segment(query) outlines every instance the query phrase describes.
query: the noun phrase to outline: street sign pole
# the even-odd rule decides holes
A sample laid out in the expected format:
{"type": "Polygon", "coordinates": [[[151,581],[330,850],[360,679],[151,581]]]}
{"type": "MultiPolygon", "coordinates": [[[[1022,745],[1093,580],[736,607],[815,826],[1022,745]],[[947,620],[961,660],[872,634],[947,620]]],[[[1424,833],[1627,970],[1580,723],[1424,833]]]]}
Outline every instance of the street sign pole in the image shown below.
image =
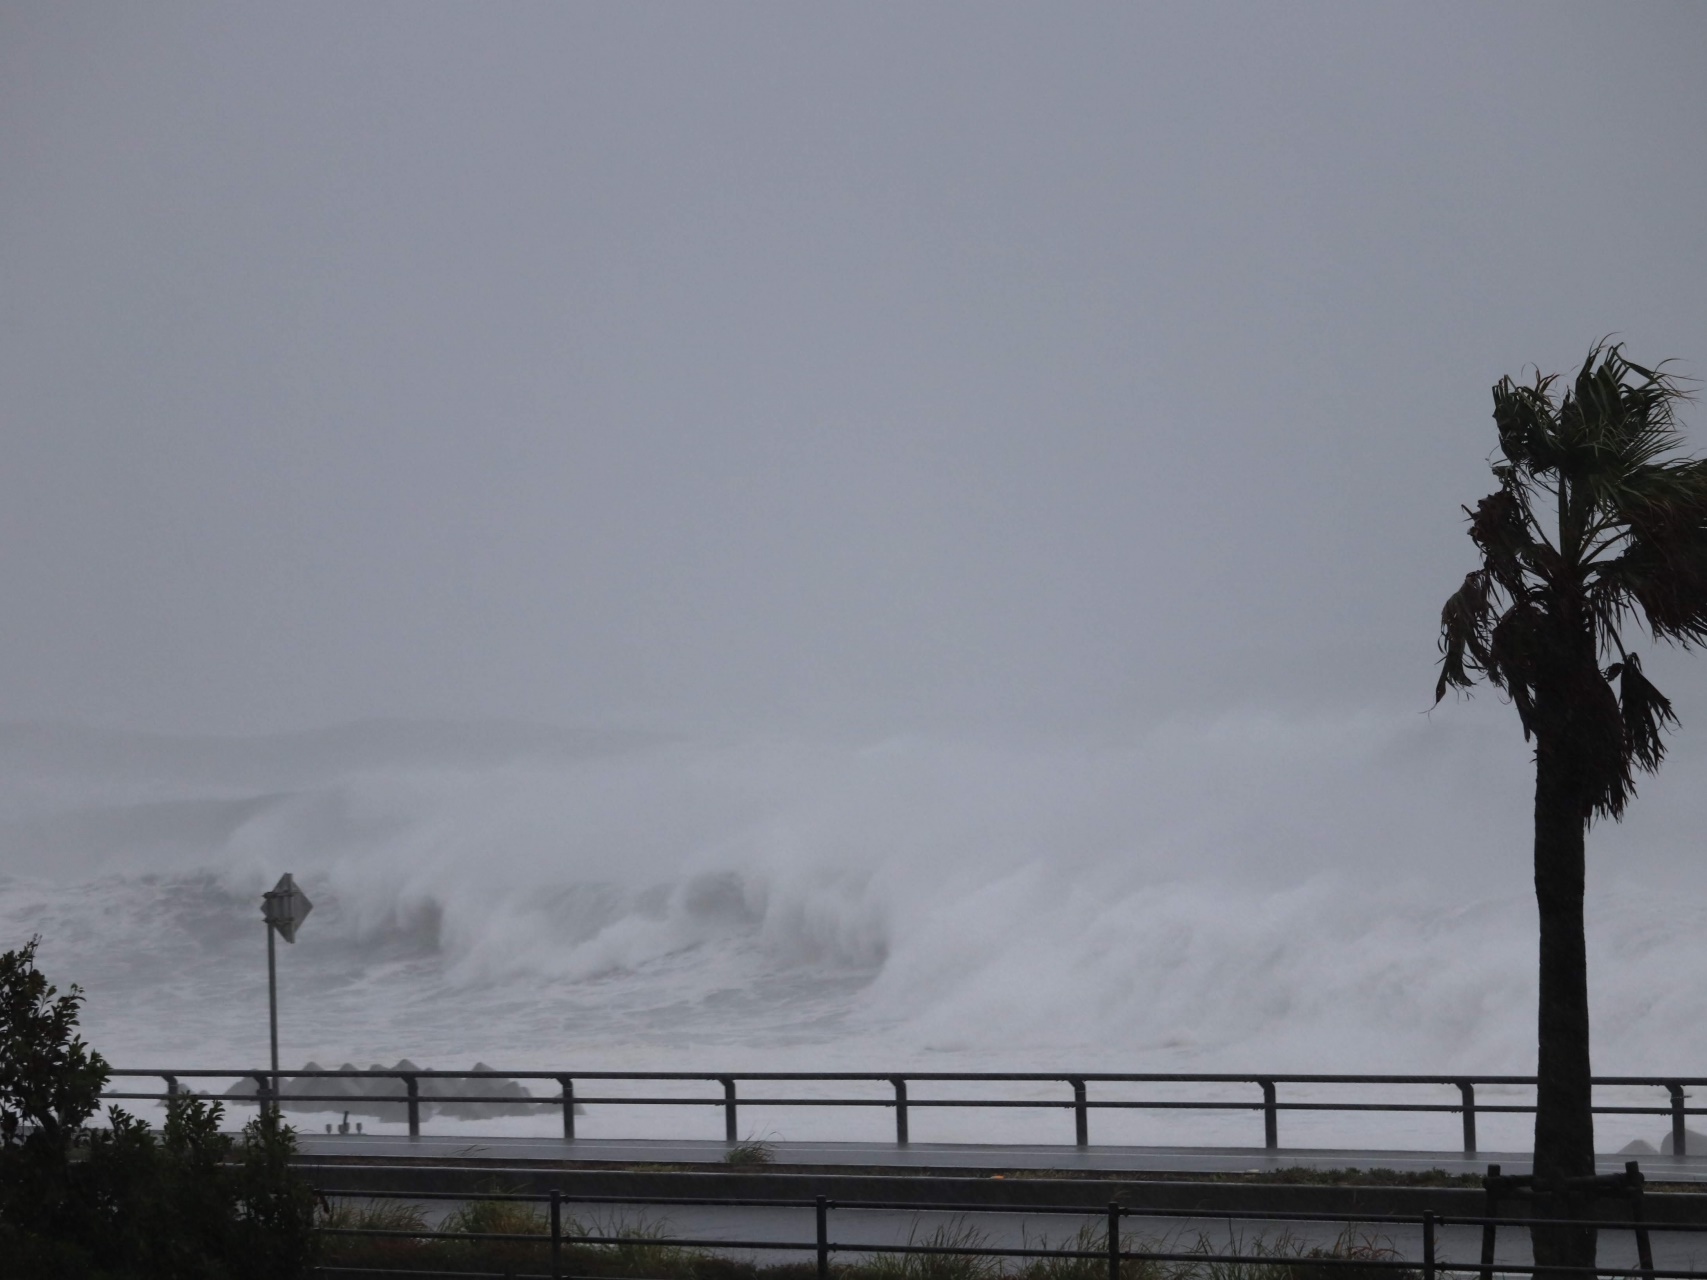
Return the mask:
{"type": "Polygon", "coordinates": [[[278,1096],[280,1091],[275,933],[282,935],[287,943],[294,943],[295,932],[312,908],[312,904],[287,872],[274,888],[263,895],[262,912],[267,927],[267,947],[271,1076],[269,1080],[270,1108],[276,1119],[279,1111],[278,1096]]]}
{"type": "Polygon", "coordinates": [[[269,921],[266,926],[271,1063],[273,1090],[276,1094],[279,1066],[277,999],[276,966],[276,949],[273,926],[269,921]]]}

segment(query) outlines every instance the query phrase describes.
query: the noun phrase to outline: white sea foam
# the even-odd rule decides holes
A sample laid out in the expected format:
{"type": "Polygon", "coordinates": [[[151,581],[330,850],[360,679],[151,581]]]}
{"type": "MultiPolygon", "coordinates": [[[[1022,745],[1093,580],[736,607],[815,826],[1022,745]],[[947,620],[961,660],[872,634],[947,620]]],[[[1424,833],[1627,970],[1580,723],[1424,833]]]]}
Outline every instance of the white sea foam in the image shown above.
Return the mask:
{"type": "MultiPolygon", "coordinates": [[[[466,727],[365,726],[320,736],[219,743],[18,729],[0,735],[0,941],[41,933],[49,973],[87,987],[89,1038],[122,1064],[261,1062],[266,1042],[259,891],[290,869],[318,904],[298,946],[280,949],[286,1058],[565,1068],[1528,1071],[1533,1063],[1534,923],[1527,888],[1527,763],[1517,734],[1490,712],[1453,707],[1451,715],[1235,716],[1164,724],[1125,742],[1021,744],[911,738],[861,744],[785,741],[699,742],[466,727]]],[[[1699,816],[1687,758],[1674,763],[1625,828],[1597,831],[1590,940],[1600,1070],[1702,1072],[1707,1055],[1707,914],[1689,853],[1699,816]]],[[[1107,1117],[1151,1136],[1176,1132],[1170,1117],[1107,1117]]]]}

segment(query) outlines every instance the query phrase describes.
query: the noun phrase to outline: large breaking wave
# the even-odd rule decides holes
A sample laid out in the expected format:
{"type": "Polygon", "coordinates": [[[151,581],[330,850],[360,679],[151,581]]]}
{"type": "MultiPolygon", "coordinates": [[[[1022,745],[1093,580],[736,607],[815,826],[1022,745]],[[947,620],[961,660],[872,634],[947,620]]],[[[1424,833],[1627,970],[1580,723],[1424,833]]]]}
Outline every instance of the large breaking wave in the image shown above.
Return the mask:
{"type": "MultiPolygon", "coordinates": [[[[0,942],[40,933],[49,973],[87,988],[89,1038],[117,1063],[238,1065],[265,1060],[265,985],[259,893],[289,869],[317,904],[297,946],[280,949],[286,1059],[555,1068],[1526,1071],[1533,1067],[1534,921],[1528,896],[1526,752],[1506,718],[1471,707],[1450,714],[1236,715],[1160,724],[1141,737],[1101,742],[694,740],[483,725],[367,724],[316,734],[245,740],[149,738],[19,725],[0,730],[0,942]]],[[[1591,957],[1599,1070],[1700,1073],[1707,1056],[1707,911],[1692,855],[1701,827],[1693,758],[1674,762],[1626,827],[1595,832],[1591,957]]]]}

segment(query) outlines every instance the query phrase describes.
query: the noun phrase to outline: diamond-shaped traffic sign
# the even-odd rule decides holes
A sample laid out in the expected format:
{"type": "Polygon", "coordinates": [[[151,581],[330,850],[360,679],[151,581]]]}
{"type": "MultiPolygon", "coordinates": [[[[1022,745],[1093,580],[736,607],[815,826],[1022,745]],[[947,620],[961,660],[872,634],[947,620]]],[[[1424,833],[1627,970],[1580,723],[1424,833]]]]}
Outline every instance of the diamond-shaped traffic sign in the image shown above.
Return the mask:
{"type": "Polygon", "coordinates": [[[291,873],[283,875],[273,890],[263,895],[262,913],[267,923],[283,937],[286,942],[294,943],[294,933],[312,909],[312,904],[300,888],[295,885],[291,873]]]}

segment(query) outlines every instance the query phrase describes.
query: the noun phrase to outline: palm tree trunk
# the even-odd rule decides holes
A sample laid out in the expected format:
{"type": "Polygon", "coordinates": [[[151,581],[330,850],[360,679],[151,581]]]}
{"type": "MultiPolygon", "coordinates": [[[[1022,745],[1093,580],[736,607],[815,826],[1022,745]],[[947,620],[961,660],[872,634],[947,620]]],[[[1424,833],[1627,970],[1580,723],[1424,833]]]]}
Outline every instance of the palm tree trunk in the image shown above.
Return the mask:
{"type": "MultiPolygon", "coordinates": [[[[1593,1198],[1567,1194],[1563,1180],[1593,1175],[1594,1155],[1584,913],[1586,812],[1577,778],[1581,765],[1564,744],[1538,734],[1535,807],[1534,878],[1539,917],[1539,977],[1537,1091],[1534,1144],[1536,1216],[1583,1217],[1593,1198]]],[[[1531,1230],[1535,1261],[1539,1267],[1593,1267],[1596,1259],[1596,1233],[1583,1228],[1539,1227],[1531,1230]]],[[[1581,1273],[1539,1272],[1553,1280],[1585,1280],[1581,1273]]]]}

